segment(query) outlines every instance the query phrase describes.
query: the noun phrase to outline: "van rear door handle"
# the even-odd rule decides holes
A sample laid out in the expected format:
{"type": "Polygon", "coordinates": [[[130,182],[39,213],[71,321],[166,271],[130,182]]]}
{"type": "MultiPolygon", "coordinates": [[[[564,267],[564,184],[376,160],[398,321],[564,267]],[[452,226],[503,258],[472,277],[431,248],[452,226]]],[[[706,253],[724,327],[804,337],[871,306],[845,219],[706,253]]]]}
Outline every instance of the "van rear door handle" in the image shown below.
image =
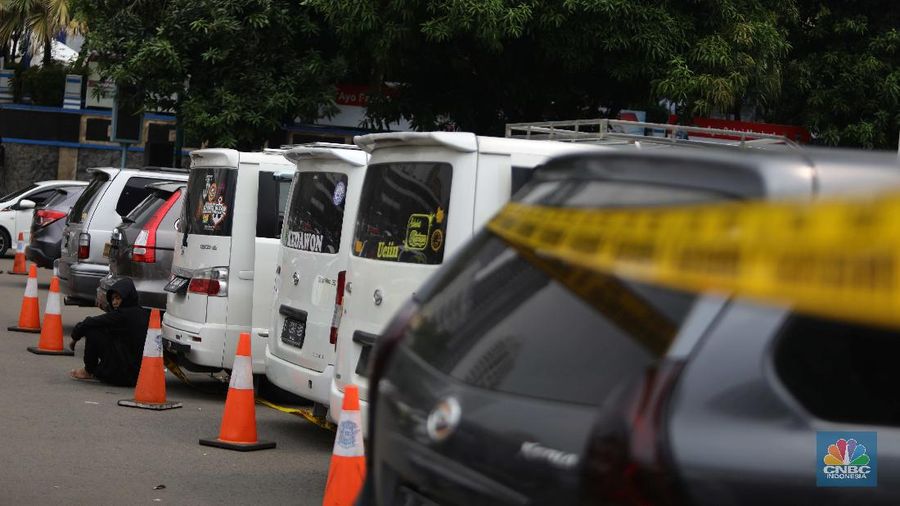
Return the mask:
{"type": "Polygon", "coordinates": [[[247,271],[239,271],[238,274],[238,278],[244,280],[253,280],[254,278],[254,271],[250,270],[245,270],[247,271]]]}

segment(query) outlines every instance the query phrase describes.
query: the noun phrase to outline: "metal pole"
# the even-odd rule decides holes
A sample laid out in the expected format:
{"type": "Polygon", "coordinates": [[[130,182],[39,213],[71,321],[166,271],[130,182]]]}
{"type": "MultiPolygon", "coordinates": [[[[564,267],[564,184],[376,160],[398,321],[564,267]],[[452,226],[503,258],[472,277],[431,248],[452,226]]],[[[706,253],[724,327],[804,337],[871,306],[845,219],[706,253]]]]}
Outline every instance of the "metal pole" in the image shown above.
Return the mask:
{"type": "Polygon", "coordinates": [[[124,143],[121,143],[121,157],[120,166],[121,170],[126,168],[126,164],[127,152],[128,145],[124,143]]]}

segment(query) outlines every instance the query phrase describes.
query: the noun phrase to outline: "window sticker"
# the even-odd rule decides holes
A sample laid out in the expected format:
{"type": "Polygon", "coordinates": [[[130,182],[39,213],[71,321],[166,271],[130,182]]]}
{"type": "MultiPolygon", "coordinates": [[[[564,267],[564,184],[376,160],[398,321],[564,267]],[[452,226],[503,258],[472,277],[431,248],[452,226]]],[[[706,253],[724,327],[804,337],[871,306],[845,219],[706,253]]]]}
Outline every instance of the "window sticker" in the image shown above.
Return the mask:
{"type": "Polygon", "coordinates": [[[333,192],[332,201],[335,206],[340,206],[343,202],[346,195],[346,184],[342,181],[338,181],[333,192]]]}
{"type": "Polygon", "coordinates": [[[422,251],[428,244],[432,223],[434,219],[434,215],[424,214],[411,214],[407,224],[407,231],[405,245],[407,249],[422,251]]]}
{"type": "Polygon", "coordinates": [[[440,250],[443,244],[443,232],[439,229],[435,229],[432,234],[430,244],[432,250],[436,252],[440,250]]]}
{"type": "Polygon", "coordinates": [[[324,239],[322,234],[295,231],[289,231],[287,235],[286,245],[291,248],[312,252],[322,252],[324,239]]]}
{"type": "Polygon", "coordinates": [[[399,257],[400,247],[392,241],[385,242],[381,241],[383,242],[378,242],[377,251],[377,258],[382,259],[398,259],[399,257]]]}
{"type": "Polygon", "coordinates": [[[202,195],[201,220],[204,228],[208,231],[213,231],[219,228],[220,224],[224,221],[228,213],[228,207],[224,202],[224,196],[226,189],[224,185],[218,186],[214,179],[214,175],[210,174],[205,177],[205,188],[202,195]]]}

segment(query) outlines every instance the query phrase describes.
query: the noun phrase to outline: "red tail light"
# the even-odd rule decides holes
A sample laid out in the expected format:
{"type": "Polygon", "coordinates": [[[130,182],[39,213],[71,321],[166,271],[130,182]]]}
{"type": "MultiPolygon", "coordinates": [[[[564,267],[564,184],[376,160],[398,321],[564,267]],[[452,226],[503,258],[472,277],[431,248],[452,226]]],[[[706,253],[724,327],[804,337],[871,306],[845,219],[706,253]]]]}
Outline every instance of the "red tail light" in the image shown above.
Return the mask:
{"type": "Polygon", "coordinates": [[[346,271],[339,271],[338,276],[336,291],[334,312],[332,322],[330,333],[330,343],[336,347],[338,336],[338,331],[342,314],[344,293],[346,277],[346,271]]]}
{"type": "Polygon", "coordinates": [[[90,255],[90,233],[80,233],[78,241],[78,259],[87,259],[90,255]]]}
{"type": "Polygon", "coordinates": [[[638,506],[651,506],[680,504],[682,499],[677,490],[666,438],[666,410],[677,379],[683,367],[683,361],[663,360],[655,369],[648,371],[624,410],[625,430],[608,426],[598,427],[593,436],[586,458],[585,470],[587,474],[586,481],[590,501],[607,504],[638,506]]]}
{"type": "Polygon", "coordinates": [[[188,286],[188,291],[192,293],[202,294],[210,296],[227,296],[228,276],[230,270],[226,267],[217,267],[194,272],[188,286]]]}
{"type": "Polygon", "coordinates": [[[46,209],[40,209],[35,212],[35,221],[39,227],[46,227],[54,222],[66,217],[67,213],[61,211],[46,209]]]}
{"type": "Polygon", "coordinates": [[[134,262],[155,263],[156,239],[158,229],[161,222],[169,211],[178,200],[180,196],[181,190],[176,190],[153,215],[144,226],[135,241],[132,252],[132,258],[134,262]]]}
{"type": "Polygon", "coordinates": [[[193,278],[190,282],[188,289],[190,292],[211,295],[217,295],[219,292],[221,287],[219,281],[215,279],[193,278]]]}

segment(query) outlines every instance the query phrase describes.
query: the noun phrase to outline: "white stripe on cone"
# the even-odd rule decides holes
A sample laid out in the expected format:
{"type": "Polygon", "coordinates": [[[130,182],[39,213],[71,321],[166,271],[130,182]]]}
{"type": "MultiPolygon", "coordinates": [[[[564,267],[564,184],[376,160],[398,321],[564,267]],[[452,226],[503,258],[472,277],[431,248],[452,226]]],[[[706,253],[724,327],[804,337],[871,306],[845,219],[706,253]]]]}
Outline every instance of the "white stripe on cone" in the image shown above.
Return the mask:
{"type": "Polygon", "coordinates": [[[250,356],[237,355],[234,360],[229,387],[235,389],[253,390],[252,365],[251,357],[250,356]]]}
{"type": "Polygon", "coordinates": [[[59,292],[55,292],[51,291],[48,295],[45,313],[46,314],[60,315],[61,313],[60,297],[59,292]]]}
{"type": "Polygon", "coordinates": [[[143,353],[143,357],[152,357],[150,358],[162,357],[161,329],[148,328],[147,335],[145,341],[143,353]]]}
{"type": "Polygon", "coordinates": [[[30,277],[27,280],[25,293],[24,296],[26,297],[37,298],[38,296],[37,279],[30,277]]]}
{"type": "Polygon", "coordinates": [[[365,455],[361,426],[361,416],[359,410],[342,410],[339,420],[333,451],[333,455],[344,457],[361,457],[365,455]]]}
{"type": "Polygon", "coordinates": [[[16,249],[17,253],[24,253],[24,251],[25,247],[23,239],[17,242],[17,244],[16,249]]]}

